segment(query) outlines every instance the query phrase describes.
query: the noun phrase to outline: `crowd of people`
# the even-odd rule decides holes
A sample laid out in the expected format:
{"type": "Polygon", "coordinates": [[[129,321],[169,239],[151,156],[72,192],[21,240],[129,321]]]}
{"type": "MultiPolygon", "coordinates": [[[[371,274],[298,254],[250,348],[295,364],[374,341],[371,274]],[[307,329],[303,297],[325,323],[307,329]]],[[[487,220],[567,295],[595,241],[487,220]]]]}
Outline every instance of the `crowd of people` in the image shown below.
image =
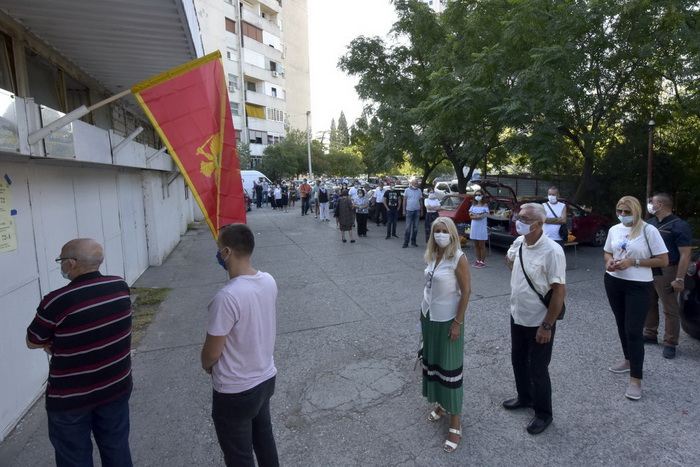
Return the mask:
{"type": "MultiPolygon", "coordinates": [[[[129,447],[129,399],[132,389],[130,350],[131,312],[128,286],[123,279],[98,272],[104,257],[102,246],[92,239],[75,239],[65,244],[56,261],[69,284],[50,293],[41,302],[26,334],[27,347],[44,349],[51,356],[46,397],[49,431],[58,465],[92,465],[92,432],[104,465],[132,465],[129,447]]],[[[330,223],[328,203],[334,200],[334,214],[343,242],[354,242],[353,224],[359,237],[366,237],[369,206],[374,198],[377,225],[387,224],[386,239],[396,237],[396,217],[400,208],[406,217],[403,246],[415,245],[421,211],[426,210],[425,282],[419,315],[422,339],[422,394],[433,406],[427,417],[432,423],[446,417],[450,420],[443,448],[448,454],[458,448],[462,434],[461,417],[463,399],[464,325],[471,292],[471,270],[456,226],[450,218],[438,216],[433,195],[424,200],[414,180],[402,198],[392,184],[385,190],[382,183],[369,198],[359,184],[330,191],[320,183],[308,184],[306,179],[298,185],[281,183],[271,187],[275,208],[287,212],[292,190],[296,188],[302,216],[308,215],[312,198],[316,217],[330,223]]],[[[213,394],[211,415],[226,465],[275,465],[280,465],[271,423],[270,399],[274,393],[277,370],[274,361],[277,284],[272,276],[256,269],[250,264],[256,237],[246,224],[234,224],[222,228],[218,238],[216,261],[226,270],[229,280],[211,301],[201,357],[202,369],[212,376],[213,394]]],[[[663,192],[649,199],[646,211],[653,217],[646,222],[638,199],[624,195],[614,207],[619,222],[610,229],[601,259],[605,289],[617,330],[624,359],[608,368],[613,373],[630,373],[625,395],[630,400],[641,399],[645,344],[657,344],[660,300],[666,320],[662,357],[675,358],[679,335],[678,300],[690,258],[691,232],[688,224],[672,213],[673,199],[663,192]]],[[[548,370],[557,326],[565,311],[566,261],[562,245],[567,210],[552,187],[547,203],[524,203],[515,218],[518,235],[504,257],[510,272],[510,322],[511,362],[517,395],[501,403],[505,410],[533,409],[534,415],[525,428],[532,436],[544,432],[553,421],[552,386],[548,370]]],[[[477,191],[472,208],[472,237],[483,242],[481,223],[488,201],[477,191]]],[[[484,267],[484,249],[475,245],[476,269],[484,267]]],[[[256,186],[256,193],[265,191],[262,183],[256,186]]]]}

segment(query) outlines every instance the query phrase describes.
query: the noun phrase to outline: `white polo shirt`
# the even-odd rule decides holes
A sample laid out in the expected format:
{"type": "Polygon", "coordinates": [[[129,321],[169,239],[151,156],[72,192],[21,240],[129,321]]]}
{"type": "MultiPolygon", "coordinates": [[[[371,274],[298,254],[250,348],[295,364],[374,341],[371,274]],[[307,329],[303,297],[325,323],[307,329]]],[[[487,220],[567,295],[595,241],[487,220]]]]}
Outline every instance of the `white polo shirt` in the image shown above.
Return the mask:
{"type": "Polygon", "coordinates": [[[543,233],[536,243],[528,246],[524,241],[524,236],[519,236],[510,247],[507,254],[508,258],[513,262],[513,269],[511,275],[511,314],[516,324],[529,327],[540,327],[547,313],[547,309],[529,285],[523,273],[519,256],[520,245],[522,244],[523,260],[527,274],[537,291],[543,296],[547,294],[553,283],[565,284],[566,266],[566,260],[562,247],[543,233]]]}
{"type": "Polygon", "coordinates": [[[256,386],[276,375],[277,370],[274,364],[273,354],[276,334],[276,300],[278,289],[275,281],[270,274],[258,271],[255,275],[244,275],[231,279],[214,297],[208,306],[209,314],[207,328],[207,334],[214,336],[227,336],[222,355],[212,369],[213,387],[217,392],[231,394],[240,393],[256,386]]]}

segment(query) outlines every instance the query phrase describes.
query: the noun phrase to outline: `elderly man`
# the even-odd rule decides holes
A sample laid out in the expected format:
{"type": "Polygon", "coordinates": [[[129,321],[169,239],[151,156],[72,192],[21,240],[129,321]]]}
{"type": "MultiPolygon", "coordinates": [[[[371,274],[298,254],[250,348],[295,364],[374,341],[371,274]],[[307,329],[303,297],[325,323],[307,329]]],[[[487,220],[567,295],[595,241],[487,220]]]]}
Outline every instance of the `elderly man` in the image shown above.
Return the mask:
{"type": "Polygon", "coordinates": [[[508,410],[530,407],[534,408],[535,415],[528,425],[526,430],[531,434],[540,434],[552,423],[551,384],[548,369],[551,358],[556,321],[561,311],[565,295],[565,256],[561,246],[543,233],[543,226],[547,216],[544,207],[538,203],[522,204],[516,220],[516,229],[520,235],[508,250],[506,260],[511,271],[511,357],[518,397],[503,402],[503,407],[508,410]],[[548,308],[544,305],[542,297],[546,296],[550,289],[552,293],[548,308]]]}
{"type": "Polygon", "coordinates": [[[54,446],[57,465],[92,465],[91,431],[99,448],[102,466],[132,466],[129,444],[129,399],[132,388],[131,365],[131,304],[129,287],[121,277],[103,275],[98,271],[103,259],[103,249],[94,239],[74,239],[64,245],[56,262],[60,264],[60,273],[71,283],[46,295],[39,305],[36,316],[27,331],[26,342],[30,349],[42,348],[51,355],[46,398],[50,441],[54,446]]]}
{"type": "Polygon", "coordinates": [[[217,436],[227,466],[254,466],[253,450],[259,467],[279,466],[278,456],[270,416],[270,399],[274,392],[277,370],[274,364],[273,354],[276,335],[276,301],[278,289],[275,280],[270,274],[254,269],[250,263],[255,243],[254,234],[246,224],[232,224],[223,228],[219,234],[217,259],[227,272],[229,280],[210,302],[206,337],[201,353],[201,364],[203,369],[212,376],[213,389],[212,416],[217,436]]]}
{"type": "Polygon", "coordinates": [[[423,209],[423,196],[421,191],[418,186],[419,184],[418,180],[413,178],[410,185],[404,192],[403,197],[403,213],[405,217],[405,227],[403,248],[407,248],[410,240],[412,246],[417,247],[416,240],[417,236],[419,219],[423,209]]]}
{"type": "Polygon", "coordinates": [[[567,222],[567,213],[566,204],[559,200],[560,193],[557,187],[553,186],[548,189],[548,201],[543,204],[546,208],[547,217],[543,228],[545,235],[562,245],[566,243],[568,239],[568,230],[565,237],[562,237],[562,226],[566,226],[567,222]]]}
{"type": "Polygon", "coordinates": [[[654,290],[646,319],[644,330],[644,342],[657,344],[657,334],[659,322],[659,310],[658,303],[660,298],[665,316],[665,331],[663,341],[664,348],[662,354],[667,359],[675,359],[680,331],[680,323],[678,295],[684,288],[684,277],[691,257],[692,233],[689,224],[672,213],[673,201],[671,195],[664,193],[660,193],[652,197],[647,206],[648,212],[654,216],[647,222],[659,230],[667,248],[669,262],[667,267],[662,268],[662,275],[653,277],[654,290]]]}

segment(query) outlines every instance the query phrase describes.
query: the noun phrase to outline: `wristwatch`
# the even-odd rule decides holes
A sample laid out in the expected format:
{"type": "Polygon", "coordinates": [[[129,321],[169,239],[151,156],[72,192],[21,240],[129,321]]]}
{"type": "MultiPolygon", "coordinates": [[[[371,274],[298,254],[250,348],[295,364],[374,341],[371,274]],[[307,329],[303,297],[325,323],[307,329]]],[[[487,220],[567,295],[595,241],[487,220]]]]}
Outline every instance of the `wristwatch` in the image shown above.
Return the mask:
{"type": "Polygon", "coordinates": [[[634,265],[636,267],[640,267],[640,260],[638,259],[636,259],[634,265]]]}
{"type": "Polygon", "coordinates": [[[679,283],[684,283],[684,279],[682,278],[676,278],[675,281],[679,283]]]}
{"type": "Polygon", "coordinates": [[[551,325],[545,321],[545,322],[542,323],[542,327],[546,330],[550,330],[552,329],[552,325],[551,325]]]}

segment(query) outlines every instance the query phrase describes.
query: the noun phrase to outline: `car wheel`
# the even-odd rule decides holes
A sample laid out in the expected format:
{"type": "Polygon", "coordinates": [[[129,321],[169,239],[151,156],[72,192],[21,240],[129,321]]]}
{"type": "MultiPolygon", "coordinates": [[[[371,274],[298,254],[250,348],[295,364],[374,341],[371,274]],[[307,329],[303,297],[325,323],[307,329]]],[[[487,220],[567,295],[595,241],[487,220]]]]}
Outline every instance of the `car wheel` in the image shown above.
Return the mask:
{"type": "Polygon", "coordinates": [[[604,227],[599,227],[595,232],[592,243],[592,245],[596,247],[600,247],[604,246],[606,241],[608,232],[606,228],[604,227]]]}

